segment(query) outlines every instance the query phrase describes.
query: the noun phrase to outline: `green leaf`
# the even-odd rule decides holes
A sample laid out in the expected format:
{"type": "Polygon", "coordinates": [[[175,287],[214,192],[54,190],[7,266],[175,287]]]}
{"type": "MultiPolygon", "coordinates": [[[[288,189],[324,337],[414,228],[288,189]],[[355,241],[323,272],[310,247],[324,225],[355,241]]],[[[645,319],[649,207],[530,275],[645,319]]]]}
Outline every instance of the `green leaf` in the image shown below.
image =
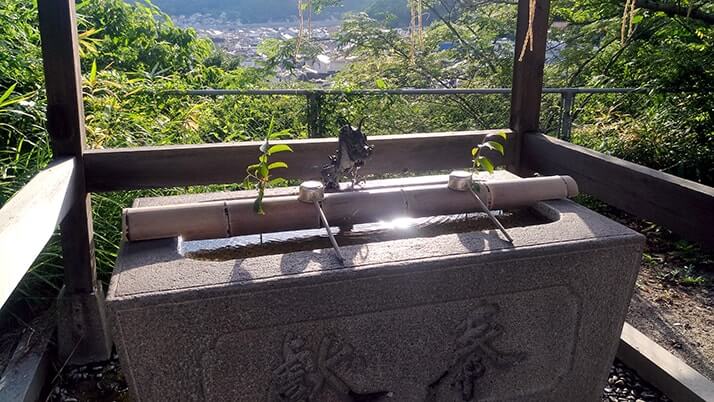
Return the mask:
{"type": "Polygon", "coordinates": [[[639,24],[643,19],[644,18],[643,15],[635,15],[632,19],[632,24],[639,24]]]}
{"type": "Polygon", "coordinates": [[[479,157],[478,160],[479,164],[485,168],[489,173],[493,173],[494,169],[494,167],[490,160],[484,157],[479,157]]]}
{"type": "Polygon", "coordinates": [[[283,178],[277,178],[270,180],[268,183],[269,186],[274,186],[283,184],[287,182],[287,180],[283,178]]]}
{"type": "Polygon", "coordinates": [[[376,87],[379,89],[387,89],[387,85],[385,81],[381,78],[378,78],[375,82],[376,87]]]}
{"type": "Polygon", "coordinates": [[[493,141],[488,141],[483,145],[498,152],[502,155],[504,155],[504,149],[503,145],[497,142],[493,141]]]}
{"type": "Polygon", "coordinates": [[[257,170],[260,166],[260,164],[252,164],[254,165],[249,165],[246,170],[248,172],[253,172],[257,170]]]}
{"type": "Polygon", "coordinates": [[[270,139],[279,139],[287,137],[291,137],[291,133],[289,129],[285,129],[280,131],[272,133],[269,136],[270,139]]]}
{"type": "Polygon", "coordinates": [[[0,96],[0,104],[2,104],[12,93],[16,87],[17,85],[17,83],[16,83],[12,85],[2,94],[4,95],[0,96]]]}
{"type": "Polygon", "coordinates": [[[285,162],[279,161],[278,162],[274,162],[272,163],[268,166],[268,170],[272,170],[278,168],[288,168],[288,166],[285,162]]]}
{"type": "Polygon", "coordinates": [[[275,121],[275,119],[273,114],[271,114],[271,118],[266,136],[265,138],[267,143],[269,138],[273,135],[273,129],[275,121]]]}
{"type": "Polygon", "coordinates": [[[90,84],[94,84],[96,82],[97,72],[97,66],[96,59],[94,59],[92,64],[90,72],[89,79],[90,84]]]}
{"type": "Polygon", "coordinates": [[[269,167],[267,167],[263,164],[261,164],[259,170],[259,175],[263,178],[267,178],[269,174],[269,167]]]}
{"type": "Polygon", "coordinates": [[[505,140],[507,140],[508,135],[507,132],[500,132],[495,135],[497,135],[504,139],[505,140]]]}
{"type": "Polygon", "coordinates": [[[472,157],[474,157],[479,153],[480,149],[481,148],[475,147],[471,150],[472,157]]]}
{"type": "Polygon", "coordinates": [[[276,153],[283,152],[293,152],[292,148],[288,145],[284,144],[277,144],[279,145],[274,145],[269,148],[267,152],[268,155],[270,156],[276,153]]]}
{"type": "Polygon", "coordinates": [[[505,151],[504,147],[501,143],[495,142],[493,142],[492,145],[501,155],[505,155],[505,151]]]}

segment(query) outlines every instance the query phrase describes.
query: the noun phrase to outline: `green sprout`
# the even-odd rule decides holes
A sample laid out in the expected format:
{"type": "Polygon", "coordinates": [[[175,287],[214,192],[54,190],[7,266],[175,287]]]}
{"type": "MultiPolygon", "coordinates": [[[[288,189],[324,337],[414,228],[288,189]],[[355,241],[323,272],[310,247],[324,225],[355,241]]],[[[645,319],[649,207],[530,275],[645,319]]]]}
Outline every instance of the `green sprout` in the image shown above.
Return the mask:
{"type": "MultiPolygon", "coordinates": [[[[473,168],[474,171],[481,171],[485,170],[491,174],[494,172],[494,165],[490,159],[482,155],[483,149],[491,149],[503,156],[505,153],[504,146],[500,143],[496,141],[490,140],[486,137],[483,142],[475,147],[471,149],[473,168]]],[[[507,132],[502,132],[495,135],[507,140],[507,132]]]]}
{"type": "Polygon", "coordinates": [[[686,286],[695,286],[704,285],[707,283],[707,279],[701,275],[696,275],[694,265],[686,265],[683,267],[677,267],[672,269],[668,272],[659,276],[664,280],[686,286]]]}
{"type": "Polygon", "coordinates": [[[276,169],[283,168],[288,168],[287,163],[280,161],[270,162],[270,157],[275,154],[282,152],[293,152],[292,148],[286,144],[270,145],[270,140],[278,139],[290,135],[288,129],[277,132],[273,132],[274,119],[272,118],[264,141],[259,148],[260,152],[258,159],[258,163],[248,166],[246,170],[247,175],[244,181],[244,186],[248,187],[252,182],[258,194],[253,206],[254,211],[258,214],[265,215],[263,207],[263,200],[266,188],[285,183],[286,179],[279,177],[273,177],[271,173],[276,169]]]}

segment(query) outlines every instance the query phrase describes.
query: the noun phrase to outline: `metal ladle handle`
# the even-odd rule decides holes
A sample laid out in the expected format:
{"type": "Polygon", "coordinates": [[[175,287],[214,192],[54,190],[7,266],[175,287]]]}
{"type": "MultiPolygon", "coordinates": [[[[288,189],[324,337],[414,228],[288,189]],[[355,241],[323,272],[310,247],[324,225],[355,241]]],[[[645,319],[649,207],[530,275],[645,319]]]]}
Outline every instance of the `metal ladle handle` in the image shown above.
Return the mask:
{"type": "Polygon", "coordinates": [[[337,257],[340,263],[344,264],[344,259],[339,246],[332,232],[329,224],[323,210],[320,205],[320,201],[324,200],[324,187],[322,183],[317,181],[308,181],[302,183],[299,188],[298,200],[307,203],[312,203],[316,208],[319,218],[324,226],[337,257]]]}
{"type": "Polygon", "coordinates": [[[449,175],[448,188],[455,191],[468,192],[472,195],[484,212],[488,215],[491,220],[499,229],[510,243],[513,243],[513,239],[505,228],[480,198],[473,190],[472,185],[473,180],[472,173],[465,171],[454,171],[449,175]]]}

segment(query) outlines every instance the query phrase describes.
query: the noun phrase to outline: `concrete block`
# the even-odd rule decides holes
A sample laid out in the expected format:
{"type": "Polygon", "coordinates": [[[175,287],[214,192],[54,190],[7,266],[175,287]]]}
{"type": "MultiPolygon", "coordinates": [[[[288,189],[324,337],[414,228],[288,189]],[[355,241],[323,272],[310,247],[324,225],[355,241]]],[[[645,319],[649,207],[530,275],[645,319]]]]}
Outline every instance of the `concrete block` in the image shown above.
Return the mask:
{"type": "Polygon", "coordinates": [[[58,356],[61,361],[73,365],[81,365],[109,359],[112,349],[112,345],[109,325],[105,308],[105,297],[101,286],[97,285],[94,292],[86,294],[68,294],[65,287],[61,291],[57,301],[57,317],[58,323],[57,332],[58,356]]]}
{"type": "Polygon", "coordinates": [[[339,265],[329,248],[281,253],[241,259],[217,261],[196,260],[180,255],[178,239],[123,243],[107,298],[114,336],[133,396],[138,401],[451,401],[499,400],[520,401],[597,401],[615,354],[637,272],[644,242],[642,236],[568,200],[539,203],[534,210],[544,218],[542,223],[508,229],[515,243],[503,242],[496,230],[450,233],[421,238],[418,231],[410,238],[343,246],[346,266],[339,265]]]}

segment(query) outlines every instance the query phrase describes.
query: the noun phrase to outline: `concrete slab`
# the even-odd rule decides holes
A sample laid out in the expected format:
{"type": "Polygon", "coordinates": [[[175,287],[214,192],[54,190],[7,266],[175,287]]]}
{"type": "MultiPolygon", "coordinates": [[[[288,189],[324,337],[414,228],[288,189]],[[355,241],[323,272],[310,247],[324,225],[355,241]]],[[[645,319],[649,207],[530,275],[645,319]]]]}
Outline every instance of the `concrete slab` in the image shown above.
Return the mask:
{"type": "Polygon", "coordinates": [[[701,402],[714,401],[714,383],[627,323],[625,323],[622,331],[620,344],[617,353],[618,358],[630,367],[635,369],[640,376],[657,387],[661,391],[674,401],[680,401],[701,402]]]}

